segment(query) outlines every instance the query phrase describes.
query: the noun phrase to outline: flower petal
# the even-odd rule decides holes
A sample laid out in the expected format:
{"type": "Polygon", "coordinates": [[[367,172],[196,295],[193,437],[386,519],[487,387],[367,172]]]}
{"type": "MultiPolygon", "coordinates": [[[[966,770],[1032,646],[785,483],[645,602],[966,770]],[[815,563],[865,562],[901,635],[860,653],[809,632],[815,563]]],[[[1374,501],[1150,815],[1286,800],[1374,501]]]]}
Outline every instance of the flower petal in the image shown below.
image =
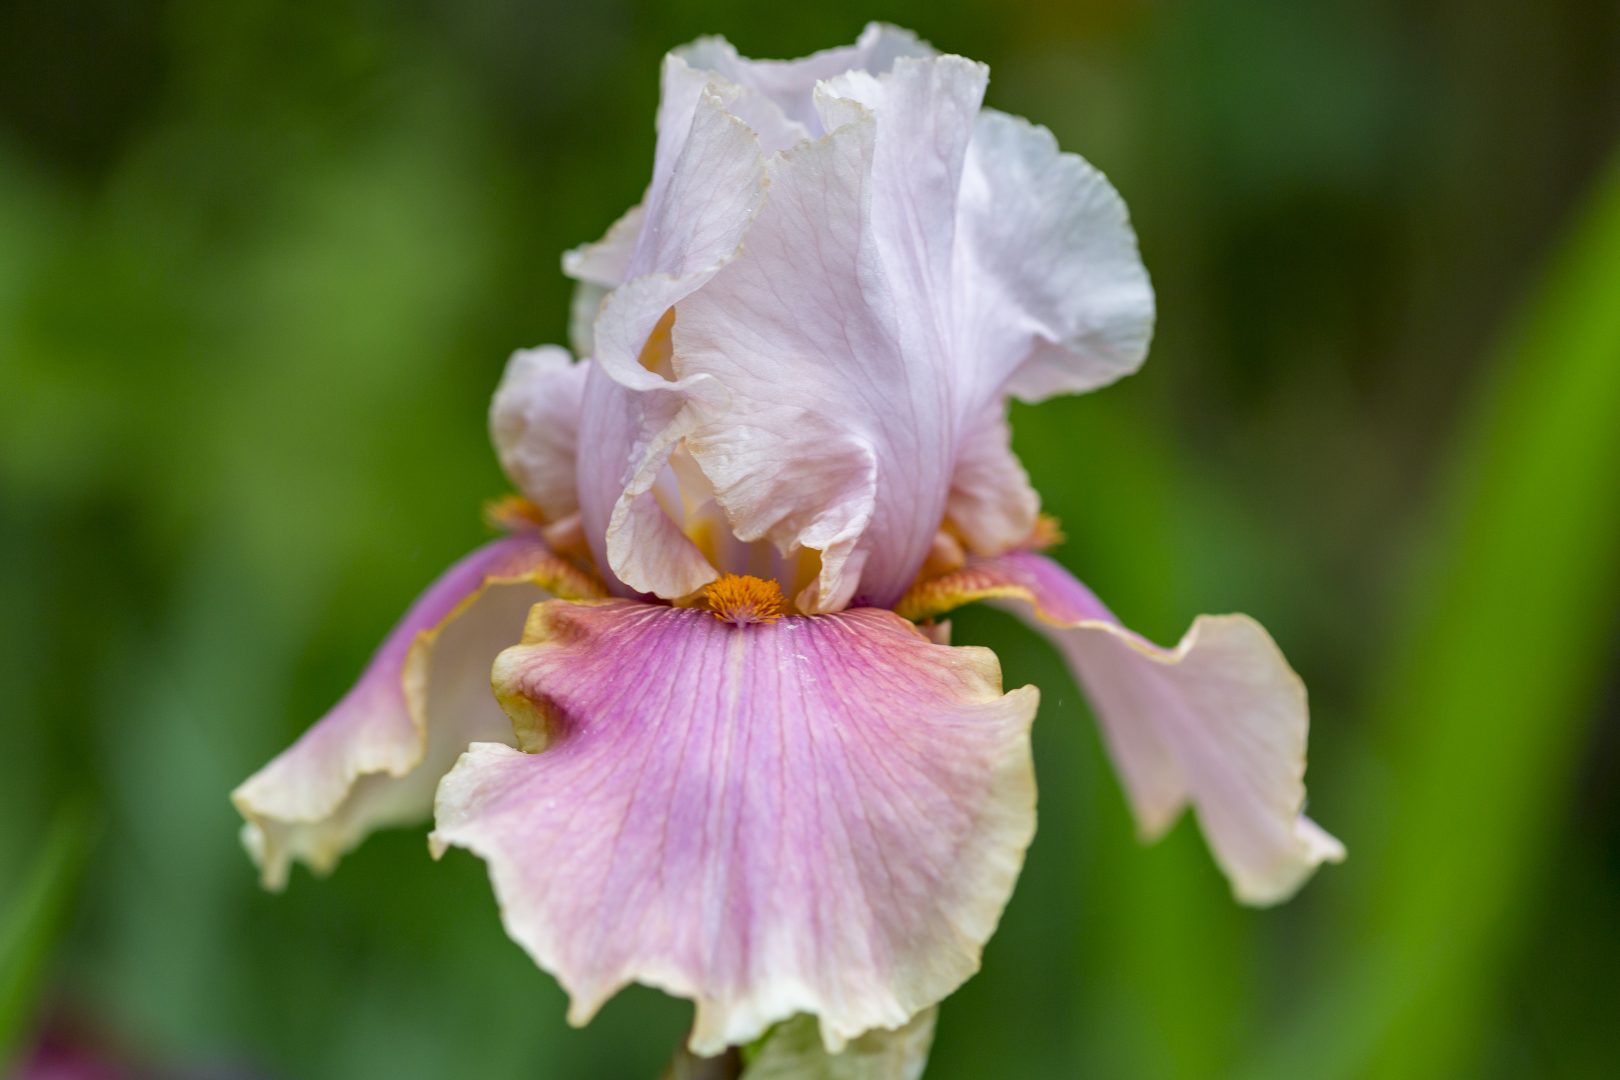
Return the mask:
{"type": "Polygon", "coordinates": [[[670,475],[669,458],[687,429],[684,395],[678,389],[628,389],[595,367],[587,377],[580,439],[594,451],[578,459],[583,523],[598,566],[607,568],[620,593],[653,595],[673,599],[686,596],[719,576],[700,548],[682,530],[659,496],[678,502],[678,485],[670,475]]]}
{"type": "Polygon", "coordinates": [[[440,786],[434,843],[467,847],[487,860],[508,931],[571,994],[570,1022],[583,1023],[617,990],[635,980],[696,1000],[691,1050],[708,1055],[757,1037],[771,1024],[800,1012],[816,1014],[831,1052],[872,1027],[899,1027],[969,977],[1010,893],[1033,831],[1034,786],[1027,734],[1038,696],[1032,687],[1001,694],[999,664],[987,650],[935,646],[890,612],[866,609],[736,628],[701,610],[612,601],[598,604],[548,603],[534,609],[523,642],[496,661],[495,685],[529,754],[499,744],[475,744],[440,786]]]}
{"type": "Polygon", "coordinates": [[[1073,153],[1061,153],[1049,130],[988,108],[979,116],[963,174],[958,211],[955,287],[958,347],[977,360],[985,377],[1026,401],[1095,389],[1136,370],[1146,356],[1154,319],[1154,297],[1122,199],[1102,174],[1073,153]]]}
{"type": "Polygon", "coordinates": [[[1342,861],[1344,846],[1303,815],[1308,714],[1305,689],[1265,630],[1245,615],[1200,616],[1175,649],[1163,649],[1126,630],[1095,596],[1054,561],[1028,551],[969,561],[964,568],[918,586],[900,607],[904,614],[923,618],[980,598],[1012,601],[1052,638],[1067,659],[1091,700],[1145,838],[1161,836],[1190,802],[1215,856],[1241,902],[1272,904],[1291,896],[1322,862],[1342,861]]]}
{"type": "Polygon", "coordinates": [[[593,452],[580,458],[578,476],[582,521],[598,563],[634,591],[673,598],[687,594],[715,576],[701,552],[664,516],[652,491],[682,432],[674,427],[687,396],[714,392],[705,375],[673,381],[658,360],[658,335],[672,305],[703,284],[739,250],[743,236],[764,197],[765,170],[753,132],[725,110],[725,88],[708,85],[709,76],[672,57],[666,61],[655,168],[634,249],[624,267],[627,279],[603,299],[594,327],[595,369],[587,377],[580,433],[593,452]]]}
{"type": "Polygon", "coordinates": [[[601,240],[571,250],[563,256],[563,271],[577,283],[571,304],[569,330],[570,342],[577,356],[586,357],[594,355],[594,325],[602,304],[608,294],[625,281],[644,222],[645,213],[642,204],[637,204],[616,221],[601,240]]]}
{"type": "Polygon", "coordinates": [[[800,1015],[775,1027],[744,1071],[742,1080],[918,1080],[923,1074],[932,1045],[938,1010],[930,1007],[897,1030],[873,1030],[850,1042],[840,1054],[828,1054],[819,1037],[813,1018],[800,1015]]]}
{"type": "Polygon", "coordinates": [[[799,547],[823,550],[821,582],[810,609],[830,609],[849,597],[883,607],[899,598],[922,564],[944,512],[959,427],[984,404],[962,402],[947,317],[956,190],[986,76],[984,67],[952,56],[929,60],[900,60],[884,78],[845,79],[823,86],[817,105],[845,122],[823,138],[771,159],[771,196],[750,230],[744,253],[678,307],[674,328],[674,370],[684,378],[709,374],[726,394],[691,406],[703,419],[687,442],[741,540],[770,539],[783,553],[799,547]]]}
{"type": "Polygon", "coordinates": [[[1041,503],[1011,445],[1011,431],[1007,420],[1005,403],[999,400],[987,407],[965,431],[952,475],[946,510],[947,522],[975,554],[991,555],[1010,550],[1028,539],[1036,525],[1041,503]]]}
{"type": "Polygon", "coordinates": [[[818,83],[854,70],[877,75],[889,71],[900,57],[926,58],[935,54],[932,48],[908,30],[874,22],[866,27],[854,45],[830,49],[794,60],[753,60],[742,56],[722,37],[704,37],[673,52],[693,68],[713,72],[746,91],[743,112],[734,105],[732,110],[760,133],[767,153],[789,148],[802,140],[821,136],[825,129],[812,97],[818,83]]]}
{"type": "Polygon", "coordinates": [[[513,353],[492,401],[489,420],[492,440],[503,469],[516,487],[542,510],[547,519],[554,522],[578,511],[576,453],[580,412],[588,366],[575,363],[565,349],[548,346],[513,353]]]}
{"type": "Polygon", "coordinates": [[[1020,542],[1037,504],[993,417],[1008,392],[1027,399],[1097,387],[1139,366],[1152,328],[1153,298],[1122,203],[1100,174],[1073,155],[1061,154],[1047,131],[981,108],[987,69],[960,57],[940,56],[904,31],[873,25],[855,46],[789,62],[746,60],[721,39],[705,39],[665,59],[654,177],[645,200],[600,243],[570,255],[568,271],[587,282],[576,315],[599,309],[590,338],[600,370],[617,385],[587,393],[583,425],[599,452],[581,466],[582,523],[599,559],[631,592],[679,599],[719,571],[671,505],[710,497],[739,545],[769,545],[793,566],[815,552],[820,578],[797,598],[806,611],[835,610],[849,602],[892,605],[915,578],[943,517],[982,555],[1020,542]],[[705,482],[687,493],[668,465],[684,442],[705,482]],[[652,347],[674,311],[669,347],[652,347]]]}
{"type": "Polygon", "coordinates": [[[260,867],[266,888],[281,889],[295,858],[324,873],[374,829],[426,818],[437,782],[471,740],[511,739],[511,727],[489,691],[488,672],[496,654],[519,637],[528,608],[547,597],[600,595],[600,588],[530,534],[493,541],[457,562],[415,602],[378,649],[358,682],[333,709],[289,748],[237,788],[231,798],[245,819],[244,842],[260,867]]]}
{"type": "Polygon", "coordinates": [[[562,263],[565,274],[578,282],[594,284],[609,289],[616,287],[629,277],[631,263],[644,226],[645,212],[643,205],[637,204],[615,221],[601,240],[572,249],[564,255],[562,263]]]}
{"type": "Polygon", "coordinates": [[[596,361],[617,381],[632,389],[662,387],[667,378],[642,366],[643,348],[666,312],[736,255],[751,221],[764,199],[766,173],[757,138],[746,125],[728,112],[725,90],[705,83],[706,76],[672,57],[666,61],[654,174],[644,202],[643,222],[625,269],[625,279],[603,303],[595,329],[596,361]]]}

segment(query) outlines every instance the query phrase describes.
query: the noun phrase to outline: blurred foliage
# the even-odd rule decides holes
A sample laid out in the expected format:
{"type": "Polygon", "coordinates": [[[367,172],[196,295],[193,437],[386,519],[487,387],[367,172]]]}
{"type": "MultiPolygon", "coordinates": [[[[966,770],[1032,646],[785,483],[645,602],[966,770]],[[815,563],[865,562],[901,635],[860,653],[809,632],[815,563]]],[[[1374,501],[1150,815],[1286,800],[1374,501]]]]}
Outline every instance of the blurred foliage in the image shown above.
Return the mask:
{"type": "Polygon", "coordinates": [[[60,811],[44,838],[45,844],[9,908],[0,912],[0,1068],[8,1068],[20,1057],[33,1035],[33,1007],[50,954],[64,926],[74,895],[74,888],[88,849],[91,829],[83,804],[67,803],[60,811]]]}
{"type": "Polygon", "coordinates": [[[334,701],[415,589],[480,537],[479,501],[502,488],[482,427],[488,395],[511,348],[563,338],[568,297],[557,254],[602,232],[647,181],[659,54],[703,32],[723,32],[753,55],[792,55],[852,39],[866,18],[887,18],[992,65],[991,104],[1041,121],[1112,176],[1129,201],[1160,296],[1160,334],[1145,372],[1104,393],[1017,412],[1018,448],[1072,540],[1061,555],[1139,629],[1172,641],[1197,611],[1249,610],[1268,624],[1313,689],[1312,812],[1352,849],[1288,907],[1260,913],[1235,907],[1191,824],[1142,849],[1079,697],[1048,648],[990,611],[957,619],[957,639],[995,645],[1010,684],[1040,683],[1041,833],[983,972],[943,1007],[932,1076],[1613,1076],[1612,1018],[1620,1012],[1620,682],[1620,444],[1620,191],[1601,171],[1620,134],[1620,21],[1611,5],[1094,0],[1066,5],[535,3],[0,2],[0,603],[0,918],[25,909],[76,840],[46,837],[64,807],[89,806],[104,821],[32,1016],[66,1018],[159,1069],[234,1069],[285,1077],[652,1076],[685,1026],[688,1007],[646,990],[627,992],[583,1032],[564,1026],[561,992],[502,935],[480,864],[464,855],[432,865],[417,831],[374,837],[324,884],[300,874],[281,898],[258,892],[225,793],[334,701]]]}

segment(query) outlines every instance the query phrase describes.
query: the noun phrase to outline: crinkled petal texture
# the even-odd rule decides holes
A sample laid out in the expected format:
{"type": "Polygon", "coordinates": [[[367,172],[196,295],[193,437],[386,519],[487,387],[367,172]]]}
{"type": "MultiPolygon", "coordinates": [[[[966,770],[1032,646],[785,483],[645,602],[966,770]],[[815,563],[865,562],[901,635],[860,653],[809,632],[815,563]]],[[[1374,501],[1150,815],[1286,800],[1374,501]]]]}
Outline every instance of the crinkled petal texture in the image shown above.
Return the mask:
{"type": "Polygon", "coordinates": [[[1200,616],[1174,649],[1160,648],[1123,627],[1094,594],[1053,560],[1027,551],[971,561],[963,569],[921,585],[908,596],[901,610],[918,617],[981,598],[1009,601],[1055,640],[1091,700],[1145,838],[1156,838],[1171,826],[1185,806],[1192,804],[1215,857],[1240,901],[1264,906],[1292,896],[1320,863],[1343,860],[1344,847],[1303,814],[1308,716],[1305,688],[1266,631],[1246,615],[1200,616]]]}
{"type": "Polygon", "coordinates": [[[1010,894],[1034,828],[1034,786],[1028,735],[1038,696],[1033,687],[1001,693],[999,664],[987,650],[934,646],[894,613],[868,609],[736,628],[698,610],[613,601],[592,604],[553,602],[534,609],[523,644],[500,655],[493,680],[530,754],[499,744],[475,744],[441,784],[434,843],[466,847],[487,860],[507,929],[568,990],[571,1022],[584,1023],[619,988],[635,980],[696,1001],[691,1050],[704,1055],[756,1038],[773,1023],[800,1012],[819,1016],[823,1041],[833,1053],[870,1028],[899,1028],[970,976],[1010,894]]]}
{"type": "Polygon", "coordinates": [[[354,688],[299,740],[236,789],[232,800],[245,818],[244,842],[259,865],[267,888],[284,887],[292,861],[301,859],[318,872],[330,871],[340,856],[377,828],[427,819],[437,784],[471,741],[513,741],[511,725],[489,691],[489,671],[495,655],[520,638],[528,609],[550,596],[597,596],[601,590],[530,534],[495,540],[456,563],[419,597],[378,649],[354,688]]]}
{"type": "Polygon", "coordinates": [[[600,568],[633,591],[673,598],[691,593],[717,576],[702,552],[669,515],[671,508],[658,487],[683,433],[682,408],[688,398],[721,392],[703,375],[671,381],[666,348],[648,347],[672,306],[708,281],[738,250],[764,195],[766,176],[756,135],[724,106],[736,89],[716,86],[673,56],[665,61],[654,176],[640,211],[625,216],[601,243],[573,254],[564,266],[589,286],[614,285],[601,301],[589,336],[595,360],[586,382],[579,437],[593,451],[578,458],[578,489],[582,522],[600,568]]]}
{"type": "Polygon", "coordinates": [[[824,50],[807,57],[790,60],[754,60],[740,56],[725,38],[706,37],[673,52],[693,69],[709,72],[740,88],[737,102],[731,108],[759,133],[763,147],[772,153],[825,134],[825,125],[812,100],[818,84],[854,71],[877,76],[887,72],[899,58],[929,58],[935,51],[910,31],[879,23],[868,24],[854,45],[824,50]]]}
{"type": "Polygon", "coordinates": [[[1099,387],[1139,366],[1150,338],[1154,300],[1122,202],[1104,178],[1038,128],[981,107],[988,71],[961,57],[933,56],[912,36],[878,26],[853,47],[789,63],[749,62],[715,39],[701,42],[667,60],[655,176],[641,211],[623,219],[604,241],[571,257],[570,272],[607,295],[595,323],[596,362],[581,421],[601,457],[580,466],[586,530],[602,530],[599,558],[632,589],[673,599],[714,578],[713,550],[693,541],[679,507],[712,499],[738,541],[819,554],[819,576],[797,600],[804,611],[837,610],[851,602],[892,605],[913,580],[943,519],[970,523],[963,535],[980,555],[1005,551],[1028,537],[1038,505],[1000,429],[1007,394],[1029,399],[1099,387]],[[701,490],[670,473],[670,455],[685,449],[701,490]]]}

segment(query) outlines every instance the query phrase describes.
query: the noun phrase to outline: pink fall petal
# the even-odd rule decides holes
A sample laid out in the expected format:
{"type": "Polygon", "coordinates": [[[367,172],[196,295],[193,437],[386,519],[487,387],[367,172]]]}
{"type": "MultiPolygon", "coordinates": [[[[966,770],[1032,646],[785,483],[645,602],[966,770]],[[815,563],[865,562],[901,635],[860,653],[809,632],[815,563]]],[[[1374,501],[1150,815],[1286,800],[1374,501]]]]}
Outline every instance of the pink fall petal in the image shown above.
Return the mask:
{"type": "Polygon", "coordinates": [[[1308,714],[1305,688],[1263,627],[1245,615],[1200,616],[1174,649],[1158,647],[1126,629],[1090,591],[1053,560],[1031,552],[971,560],[963,569],[916,587],[900,608],[915,618],[981,599],[1004,600],[1054,640],[1090,698],[1145,839],[1161,836],[1189,803],[1193,807],[1215,857],[1240,901],[1258,905],[1276,904],[1294,894],[1320,863],[1342,861],[1344,847],[1303,814],[1308,714]]]}
{"type": "Polygon", "coordinates": [[[707,1055],[755,1039],[772,1024],[800,1012],[817,1015],[830,1052],[872,1028],[899,1028],[970,976],[1009,896],[1034,828],[1034,782],[1027,735],[1038,697],[1033,687],[1002,694],[999,665],[987,650],[935,646],[893,613],[866,609],[737,628],[702,610],[613,601],[593,604],[553,602],[534,609],[522,645],[501,654],[494,682],[529,754],[500,744],[475,744],[444,780],[437,800],[435,846],[464,846],[487,860],[508,931],[571,995],[570,1022],[583,1025],[618,989],[635,980],[695,1000],[692,1052],[707,1055]]]}
{"type": "Polygon", "coordinates": [[[322,874],[375,829],[426,819],[437,783],[471,740],[512,740],[511,725],[490,695],[488,673],[495,654],[519,638],[528,609],[553,595],[598,595],[600,590],[532,535],[518,535],[488,543],[457,562],[422,594],[385,639],[352,690],[299,740],[237,788],[231,799],[246,820],[242,836],[269,889],[283,888],[292,862],[300,859],[322,874]]]}

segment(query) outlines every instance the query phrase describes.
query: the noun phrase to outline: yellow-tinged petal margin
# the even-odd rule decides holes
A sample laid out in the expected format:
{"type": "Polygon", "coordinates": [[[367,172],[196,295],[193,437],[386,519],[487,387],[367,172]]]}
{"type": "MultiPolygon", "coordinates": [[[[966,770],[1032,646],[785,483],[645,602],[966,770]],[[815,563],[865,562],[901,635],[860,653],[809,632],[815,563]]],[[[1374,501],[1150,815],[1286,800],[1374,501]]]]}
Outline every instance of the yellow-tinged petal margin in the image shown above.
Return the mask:
{"type": "Polygon", "coordinates": [[[529,751],[475,743],[439,786],[433,847],[463,846],[487,861],[507,931],[569,992],[569,1022],[582,1025],[622,986],[637,981],[695,1001],[691,1051],[704,1056],[753,1041],[778,1022],[800,1013],[816,1016],[824,1049],[834,1055],[873,1029],[900,1029],[971,975],[1009,897],[1034,830],[1035,787],[1028,737],[1039,696],[1033,687],[1003,692],[999,663],[987,649],[936,646],[888,610],[865,609],[734,626],[704,610],[615,600],[539,605],[529,618],[523,642],[500,655],[493,680],[529,751]]]}
{"type": "Polygon", "coordinates": [[[961,567],[916,584],[900,601],[899,614],[924,620],[977,600],[1003,601],[1048,634],[1063,654],[1091,701],[1145,839],[1160,837],[1188,804],[1194,808],[1213,853],[1240,901],[1258,906],[1280,902],[1293,894],[1321,863],[1343,861],[1344,846],[1303,814],[1308,712],[1305,686],[1263,627],[1245,615],[1200,616],[1173,650],[1160,647],[1124,628],[1093,593],[1052,560],[1027,550],[990,558],[970,559],[961,567]]]}
{"type": "Polygon", "coordinates": [[[427,818],[438,781],[472,739],[512,742],[512,730],[489,690],[489,671],[497,652],[519,639],[529,607],[550,597],[593,598],[607,594],[600,581],[554,553],[534,533],[521,533],[486,544],[456,564],[423,593],[381,645],[357,683],[334,708],[295,743],[237,788],[231,799],[244,818],[243,842],[259,867],[266,888],[282,889],[293,861],[303,861],[318,873],[330,872],[341,856],[375,829],[427,818]]]}

